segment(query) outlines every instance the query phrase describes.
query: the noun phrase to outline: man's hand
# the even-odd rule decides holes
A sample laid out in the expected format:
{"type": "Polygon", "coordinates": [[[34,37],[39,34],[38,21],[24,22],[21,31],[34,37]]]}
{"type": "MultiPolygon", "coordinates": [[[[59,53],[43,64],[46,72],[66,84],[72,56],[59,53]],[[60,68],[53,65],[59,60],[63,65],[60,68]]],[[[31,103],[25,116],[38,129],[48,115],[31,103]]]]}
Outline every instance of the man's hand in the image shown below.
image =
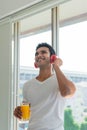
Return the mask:
{"type": "Polygon", "coordinates": [[[14,111],[13,113],[16,118],[21,119],[22,117],[21,106],[17,106],[14,111]]]}
{"type": "Polygon", "coordinates": [[[62,59],[61,59],[55,55],[52,55],[51,58],[51,63],[54,65],[52,66],[56,65],[60,67],[63,63],[62,59]]]}

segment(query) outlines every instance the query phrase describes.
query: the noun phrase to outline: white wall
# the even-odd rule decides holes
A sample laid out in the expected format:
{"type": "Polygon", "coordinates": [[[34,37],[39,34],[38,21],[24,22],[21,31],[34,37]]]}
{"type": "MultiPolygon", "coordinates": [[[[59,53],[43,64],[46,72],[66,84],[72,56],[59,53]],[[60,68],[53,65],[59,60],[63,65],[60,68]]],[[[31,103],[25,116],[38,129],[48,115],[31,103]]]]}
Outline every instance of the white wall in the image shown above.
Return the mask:
{"type": "Polygon", "coordinates": [[[11,70],[10,72],[11,68],[11,36],[12,38],[11,33],[11,24],[8,22],[6,22],[1,25],[0,26],[0,130],[2,129],[3,130],[10,130],[9,127],[10,119],[9,115],[10,117],[10,104],[9,106],[10,100],[10,94],[11,88],[10,90],[11,84],[10,85],[11,77],[11,70]]]}

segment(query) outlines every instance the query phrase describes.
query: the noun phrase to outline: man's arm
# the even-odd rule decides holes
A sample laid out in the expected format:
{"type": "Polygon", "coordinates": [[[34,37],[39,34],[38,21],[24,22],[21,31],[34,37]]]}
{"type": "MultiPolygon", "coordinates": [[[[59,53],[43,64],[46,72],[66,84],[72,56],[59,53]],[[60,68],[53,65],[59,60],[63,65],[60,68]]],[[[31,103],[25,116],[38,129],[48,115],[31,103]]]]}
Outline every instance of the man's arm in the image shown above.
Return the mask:
{"type": "Polygon", "coordinates": [[[76,89],[76,88],[73,82],[68,79],[63,73],[59,67],[62,63],[62,60],[59,58],[58,58],[54,61],[53,66],[53,67],[55,71],[58,82],[60,91],[62,96],[65,97],[70,97],[75,93],[76,89]]]}

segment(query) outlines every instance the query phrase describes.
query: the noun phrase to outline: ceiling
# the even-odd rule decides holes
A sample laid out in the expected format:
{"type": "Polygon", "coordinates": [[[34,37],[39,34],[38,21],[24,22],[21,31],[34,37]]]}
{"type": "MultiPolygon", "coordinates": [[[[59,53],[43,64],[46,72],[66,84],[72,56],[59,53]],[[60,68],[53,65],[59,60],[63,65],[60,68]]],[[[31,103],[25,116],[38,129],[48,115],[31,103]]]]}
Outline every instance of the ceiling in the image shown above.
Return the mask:
{"type": "Polygon", "coordinates": [[[0,0],[0,19],[1,19],[14,13],[21,10],[31,6],[39,2],[44,1],[42,0],[0,0]]]}

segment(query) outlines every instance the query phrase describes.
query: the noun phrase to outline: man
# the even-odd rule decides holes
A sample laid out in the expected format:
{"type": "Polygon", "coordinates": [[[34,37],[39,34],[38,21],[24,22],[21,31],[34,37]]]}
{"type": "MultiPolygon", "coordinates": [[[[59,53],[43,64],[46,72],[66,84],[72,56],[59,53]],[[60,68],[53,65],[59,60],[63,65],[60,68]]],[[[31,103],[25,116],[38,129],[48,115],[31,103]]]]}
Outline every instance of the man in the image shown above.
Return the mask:
{"type": "MultiPolygon", "coordinates": [[[[64,112],[65,101],[67,97],[71,97],[75,92],[76,89],[74,84],[64,75],[60,68],[61,64],[62,66],[62,61],[60,58],[56,57],[55,60],[51,61],[52,54],[53,55],[55,55],[55,51],[54,50],[49,44],[45,43],[40,43],[36,48],[35,59],[35,63],[36,65],[39,69],[39,75],[35,78],[25,83],[23,89],[23,96],[24,100],[28,101],[31,105],[31,117],[29,122],[29,126],[28,130],[64,130],[64,122],[63,118],[64,112]]],[[[14,113],[15,117],[21,119],[21,112],[20,107],[16,107],[18,108],[15,108],[14,113]]]]}

